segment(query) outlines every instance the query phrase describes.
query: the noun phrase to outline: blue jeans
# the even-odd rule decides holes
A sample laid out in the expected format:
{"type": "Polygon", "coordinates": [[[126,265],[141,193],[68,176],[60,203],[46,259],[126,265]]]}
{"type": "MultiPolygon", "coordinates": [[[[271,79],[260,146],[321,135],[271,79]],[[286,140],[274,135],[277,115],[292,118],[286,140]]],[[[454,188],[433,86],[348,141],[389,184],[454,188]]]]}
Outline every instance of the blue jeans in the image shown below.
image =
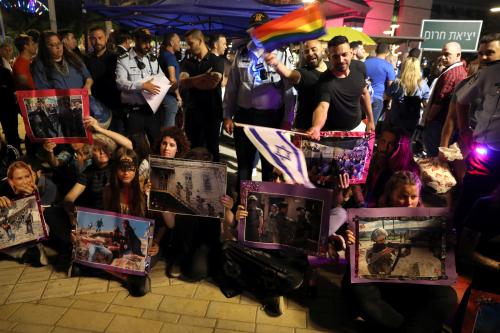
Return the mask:
{"type": "Polygon", "coordinates": [[[163,125],[164,127],[168,127],[175,126],[175,119],[179,108],[177,102],[176,96],[171,95],[167,94],[164,99],[162,105],[164,112],[164,116],[163,125]]]}
{"type": "Polygon", "coordinates": [[[383,100],[378,99],[374,98],[372,104],[372,111],[374,119],[374,124],[376,125],[381,115],[381,114],[383,107],[383,100]]]}

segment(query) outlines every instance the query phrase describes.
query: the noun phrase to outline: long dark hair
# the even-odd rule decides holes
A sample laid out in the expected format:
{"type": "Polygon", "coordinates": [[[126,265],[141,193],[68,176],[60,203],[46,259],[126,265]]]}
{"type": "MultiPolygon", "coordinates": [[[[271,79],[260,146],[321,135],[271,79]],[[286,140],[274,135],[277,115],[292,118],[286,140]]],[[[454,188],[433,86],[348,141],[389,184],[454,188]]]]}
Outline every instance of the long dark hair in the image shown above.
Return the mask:
{"type": "MultiPolygon", "coordinates": [[[[51,71],[55,69],[55,64],[52,58],[49,50],[47,44],[50,38],[55,37],[62,43],[60,38],[57,33],[50,31],[46,31],[41,34],[39,41],[39,47],[37,56],[34,62],[41,61],[46,70],[48,78],[50,78],[51,71]]],[[[84,65],[82,61],[75,53],[68,49],[63,45],[63,58],[67,63],[75,68],[78,72],[82,74],[84,65]]]]}
{"type": "Polygon", "coordinates": [[[128,203],[129,207],[129,210],[128,214],[136,216],[145,216],[145,198],[140,185],[138,167],[139,163],[137,154],[132,150],[122,147],[116,151],[113,159],[111,179],[109,186],[110,194],[107,199],[108,202],[104,203],[105,208],[115,212],[121,212],[120,197],[119,193],[122,193],[124,187],[118,176],[118,171],[121,160],[126,157],[132,159],[132,162],[136,168],[136,173],[130,187],[131,192],[130,195],[130,199],[128,203]]]}

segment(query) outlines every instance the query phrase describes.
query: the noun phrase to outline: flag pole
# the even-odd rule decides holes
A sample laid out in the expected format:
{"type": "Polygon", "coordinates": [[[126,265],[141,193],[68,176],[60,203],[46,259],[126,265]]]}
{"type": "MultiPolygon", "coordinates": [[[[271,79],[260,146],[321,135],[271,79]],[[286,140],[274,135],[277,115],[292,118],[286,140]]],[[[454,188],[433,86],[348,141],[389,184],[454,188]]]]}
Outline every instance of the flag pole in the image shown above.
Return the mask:
{"type": "MultiPolygon", "coordinates": [[[[265,127],[246,124],[235,122],[234,121],[234,125],[237,127],[241,127],[250,126],[257,128],[270,129],[275,129],[273,128],[265,127]]],[[[289,133],[291,134],[305,136],[310,136],[306,133],[304,132],[292,131],[288,130],[276,129],[284,132],[289,133]]]]}

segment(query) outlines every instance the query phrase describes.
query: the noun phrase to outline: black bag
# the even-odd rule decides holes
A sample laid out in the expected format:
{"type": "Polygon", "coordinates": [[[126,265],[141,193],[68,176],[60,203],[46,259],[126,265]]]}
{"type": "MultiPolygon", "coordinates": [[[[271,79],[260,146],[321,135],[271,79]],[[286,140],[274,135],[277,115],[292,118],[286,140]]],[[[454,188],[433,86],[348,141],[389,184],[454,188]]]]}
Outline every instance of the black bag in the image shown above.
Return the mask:
{"type": "MultiPolygon", "coordinates": [[[[223,257],[223,262],[222,266],[225,277],[231,281],[231,288],[239,287],[239,289],[245,289],[254,292],[259,295],[281,295],[297,289],[302,285],[304,278],[304,274],[282,258],[277,258],[266,252],[249,248],[232,241],[225,241],[222,247],[223,257]]],[[[223,286],[221,286],[222,292],[229,297],[223,286]]]]}

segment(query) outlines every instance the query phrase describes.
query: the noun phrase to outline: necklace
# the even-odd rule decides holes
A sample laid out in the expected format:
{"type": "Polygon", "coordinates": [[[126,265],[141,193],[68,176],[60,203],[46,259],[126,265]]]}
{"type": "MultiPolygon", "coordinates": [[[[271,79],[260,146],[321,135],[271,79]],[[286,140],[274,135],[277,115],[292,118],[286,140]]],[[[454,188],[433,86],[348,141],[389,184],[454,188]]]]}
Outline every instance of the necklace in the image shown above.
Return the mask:
{"type": "Polygon", "coordinates": [[[61,62],[57,62],[55,63],[55,67],[56,71],[60,73],[61,75],[65,76],[69,75],[69,68],[68,64],[65,60],[63,58],[61,62]]]}

